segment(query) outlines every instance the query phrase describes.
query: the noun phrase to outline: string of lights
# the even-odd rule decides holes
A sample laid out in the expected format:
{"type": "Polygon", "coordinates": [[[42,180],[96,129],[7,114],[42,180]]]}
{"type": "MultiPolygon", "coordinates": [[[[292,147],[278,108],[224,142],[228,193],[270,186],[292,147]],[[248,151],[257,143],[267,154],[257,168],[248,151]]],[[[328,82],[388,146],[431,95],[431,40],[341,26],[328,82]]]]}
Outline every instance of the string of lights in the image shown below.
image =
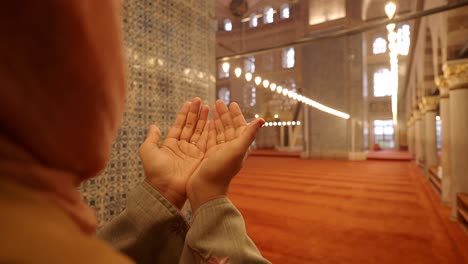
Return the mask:
{"type": "Polygon", "coordinates": [[[263,125],[266,127],[271,126],[275,127],[278,126],[297,126],[301,125],[301,122],[299,121],[279,121],[277,122],[267,122],[263,125]]]}
{"type": "MultiPolygon", "coordinates": [[[[297,93],[287,88],[270,81],[259,76],[254,77],[251,72],[247,72],[244,76],[247,82],[254,80],[255,83],[258,87],[262,84],[264,88],[270,90],[295,101],[301,102],[311,107],[315,108],[319,110],[333,115],[345,119],[349,119],[350,115],[346,113],[337,110],[322,104],[303,95],[297,93]]],[[[235,77],[240,78],[242,74],[242,69],[238,67],[234,70],[235,77]]],[[[226,62],[222,64],[223,70],[229,70],[229,63],[226,62]]]]}

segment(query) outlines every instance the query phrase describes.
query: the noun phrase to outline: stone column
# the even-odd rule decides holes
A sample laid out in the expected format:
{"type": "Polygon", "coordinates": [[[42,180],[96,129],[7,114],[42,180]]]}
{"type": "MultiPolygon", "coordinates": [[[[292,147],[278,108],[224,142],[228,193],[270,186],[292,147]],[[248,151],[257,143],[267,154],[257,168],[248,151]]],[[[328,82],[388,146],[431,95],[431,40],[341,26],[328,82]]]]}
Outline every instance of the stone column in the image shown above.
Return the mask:
{"type": "MultiPolygon", "coordinates": [[[[449,86],[449,94],[450,98],[449,103],[450,121],[450,144],[451,172],[453,181],[452,188],[454,195],[461,193],[468,193],[468,59],[464,59],[462,60],[454,60],[447,62],[444,66],[444,75],[448,82],[449,86]]],[[[457,208],[456,199],[453,199],[452,203],[453,205],[452,216],[456,217],[457,208]]]]}
{"type": "Polygon", "coordinates": [[[418,165],[423,164],[424,159],[423,142],[423,132],[422,125],[421,114],[418,110],[414,112],[415,120],[415,154],[416,159],[415,160],[418,165]]]}
{"type": "Polygon", "coordinates": [[[303,125],[303,139],[304,149],[302,153],[301,151],[300,157],[303,159],[309,159],[310,157],[310,139],[309,130],[310,122],[309,118],[310,108],[304,105],[302,105],[302,109],[304,118],[303,125]]]}
{"type": "Polygon", "coordinates": [[[438,165],[437,145],[436,128],[436,123],[437,109],[439,101],[439,96],[427,96],[423,98],[424,116],[424,133],[425,135],[424,139],[425,155],[425,159],[424,168],[426,176],[429,177],[429,169],[434,166],[438,165]]]}
{"type": "Polygon", "coordinates": [[[409,118],[406,124],[407,128],[407,140],[408,152],[410,153],[412,152],[411,139],[411,133],[410,120],[409,118]]]}
{"type": "Polygon", "coordinates": [[[408,146],[408,150],[413,158],[414,158],[414,123],[413,116],[411,116],[408,121],[407,124],[407,130],[408,146]]]}
{"type": "Polygon", "coordinates": [[[416,134],[415,121],[416,121],[414,116],[412,112],[411,121],[411,135],[412,153],[412,158],[415,159],[416,157],[416,134]]]}
{"type": "Polygon", "coordinates": [[[442,171],[442,190],[441,199],[442,203],[449,205],[454,198],[452,192],[452,182],[451,167],[450,152],[451,154],[450,145],[450,122],[449,99],[449,94],[448,83],[444,77],[439,77],[436,82],[440,92],[440,114],[442,129],[442,157],[441,161],[442,171]]]}

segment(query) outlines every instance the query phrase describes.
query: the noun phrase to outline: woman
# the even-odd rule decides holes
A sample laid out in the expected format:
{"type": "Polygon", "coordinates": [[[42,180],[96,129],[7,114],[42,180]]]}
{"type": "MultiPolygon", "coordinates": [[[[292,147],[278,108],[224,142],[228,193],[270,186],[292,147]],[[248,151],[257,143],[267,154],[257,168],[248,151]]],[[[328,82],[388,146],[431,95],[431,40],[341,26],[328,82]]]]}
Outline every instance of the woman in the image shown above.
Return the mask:
{"type": "Polygon", "coordinates": [[[144,263],[266,263],[246,233],[242,217],[225,195],[230,181],[240,168],[247,150],[263,120],[259,119],[247,125],[237,105],[232,103],[228,108],[219,100],[213,108],[214,118],[208,122],[208,106],[201,107],[198,97],[184,105],[163,144],[159,147],[160,131],[153,125],[139,152],[143,162],[146,180],[131,192],[125,212],[102,229],[98,236],[112,242],[113,247],[93,236],[97,222],[93,213],[81,200],[76,187],[83,181],[97,175],[105,166],[123,113],[126,90],[118,2],[111,0],[59,0],[31,1],[5,2],[0,10],[0,68],[0,263],[131,263],[135,261],[144,263]],[[188,197],[194,212],[193,224],[189,228],[178,211],[188,197]],[[121,249],[127,256],[113,249],[121,249]]]}

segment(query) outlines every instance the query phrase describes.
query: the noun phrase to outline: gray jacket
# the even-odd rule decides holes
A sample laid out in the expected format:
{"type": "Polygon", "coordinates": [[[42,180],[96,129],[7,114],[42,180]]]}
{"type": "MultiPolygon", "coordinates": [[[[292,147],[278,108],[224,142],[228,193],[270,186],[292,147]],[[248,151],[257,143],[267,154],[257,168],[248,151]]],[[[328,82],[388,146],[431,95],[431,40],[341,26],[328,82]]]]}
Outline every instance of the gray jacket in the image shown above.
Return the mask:
{"type": "MultiPolygon", "coordinates": [[[[198,209],[192,219],[186,219],[179,210],[163,197],[160,193],[144,181],[131,191],[128,197],[126,210],[97,232],[98,237],[108,241],[116,248],[130,257],[138,263],[180,263],[184,264],[197,263],[271,263],[263,257],[247,234],[243,217],[227,197],[220,198],[207,202],[198,209]]],[[[190,207],[186,204],[185,209],[190,207]]]]}

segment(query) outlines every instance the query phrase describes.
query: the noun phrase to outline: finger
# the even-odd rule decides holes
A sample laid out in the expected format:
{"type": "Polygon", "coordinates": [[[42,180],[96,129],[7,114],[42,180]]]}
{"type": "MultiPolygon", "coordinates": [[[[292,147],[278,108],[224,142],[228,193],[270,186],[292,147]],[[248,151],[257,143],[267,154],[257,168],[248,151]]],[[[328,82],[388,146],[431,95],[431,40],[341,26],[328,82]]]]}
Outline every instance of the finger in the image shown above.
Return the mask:
{"type": "Polygon", "coordinates": [[[192,101],[189,111],[187,115],[186,121],[184,125],[184,127],[180,136],[180,140],[184,140],[189,141],[193,133],[198,120],[198,116],[200,111],[201,99],[197,97],[195,97],[192,101]]]}
{"type": "Polygon", "coordinates": [[[216,137],[216,130],[215,125],[213,121],[208,121],[208,136],[207,145],[206,149],[210,149],[211,148],[217,144],[216,137]]]}
{"type": "Polygon", "coordinates": [[[159,148],[159,144],[158,144],[161,137],[161,133],[160,129],[156,126],[155,125],[151,125],[148,131],[147,137],[146,137],[145,141],[141,145],[138,150],[138,154],[143,160],[145,150],[153,149],[156,148],[154,147],[159,148]]]}
{"type": "Polygon", "coordinates": [[[151,125],[148,132],[147,137],[145,140],[145,142],[146,142],[158,145],[159,141],[161,137],[161,132],[159,128],[155,125],[151,125]]]}
{"type": "Polygon", "coordinates": [[[215,124],[216,132],[216,140],[218,144],[221,143],[225,142],[224,129],[215,105],[213,108],[213,120],[215,124]]]}
{"type": "Polygon", "coordinates": [[[229,110],[230,110],[233,121],[234,126],[236,131],[236,138],[240,135],[247,125],[247,124],[239,106],[237,103],[234,102],[229,105],[229,110]]]}
{"type": "Polygon", "coordinates": [[[205,152],[207,148],[208,136],[209,132],[209,125],[210,121],[206,121],[204,126],[203,131],[200,136],[196,144],[197,147],[200,151],[205,152]]]}
{"type": "Polygon", "coordinates": [[[243,148],[246,151],[254,140],[256,135],[257,130],[261,127],[262,127],[265,122],[263,119],[255,119],[247,125],[246,129],[244,131],[240,136],[240,142],[239,146],[243,148]]]}
{"type": "Polygon", "coordinates": [[[205,126],[206,125],[209,113],[209,107],[206,105],[202,107],[200,114],[200,116],[193,134],[190,140],[190,143],[194,143],[193,142],[197,143],[201,135],[204,130],[205,126]]]}
{"type": "Polygon", "coordinates": [[[191,103],[189,102],[185,102],[183,106],[179,112],[178,113],[175,121],[174,124],[168,133],[167,138],[173,138],[179,140],[181,133],[185,123],[188,112],[189,112],[191,103]]]}
{"type": "Polygon", "coordinates": [[[217,111],[224,129],[224,133],[225,139],[226,141],[230,141],[234,139],[235,137],[235,130],[232,117],[230,112],[225,104],[223,100],[217,100],[216,103],[216,111],[217,111]]]}

